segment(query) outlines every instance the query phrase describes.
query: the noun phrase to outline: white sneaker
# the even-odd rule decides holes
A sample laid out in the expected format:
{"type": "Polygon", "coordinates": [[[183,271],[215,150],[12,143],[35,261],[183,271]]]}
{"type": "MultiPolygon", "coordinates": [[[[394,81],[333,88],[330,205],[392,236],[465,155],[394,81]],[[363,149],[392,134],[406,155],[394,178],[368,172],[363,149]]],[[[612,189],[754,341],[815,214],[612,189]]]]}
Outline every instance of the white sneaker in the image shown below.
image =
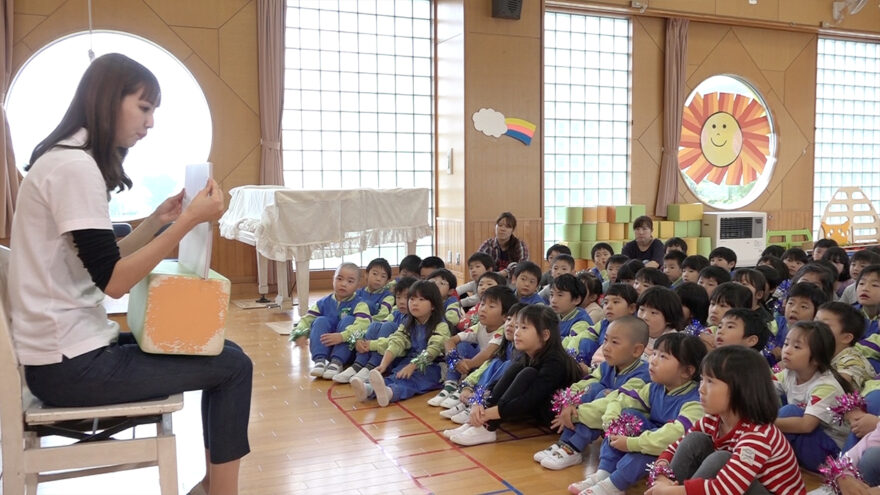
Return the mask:
{"type": "Polygon", "coordinates": [[[342,365],[338,363],[331,362],[326,368],[323,374],[322,373],[322,378],[328,380],[332,379],[342,371],[342,365]]]}
{"type": "Polygon", "coordinates": [[[826,485],[822,485],[822,486],[816,489],[807,492],[807,495],[834,495],[834,492],[826,485]]]}
{"type": "Polygon", "coordinates": [[[444,430],[442,431],[442,435],[448,438],[450,438],[454,435],[462,433],[472,427],[468,424],[464,424],[456,428],[444,430]]]}
{"type": "Polygon", "coordinates": [[[573,495],[578,495],[587,489],[592,487],[610,476],[609,472],[603,470],[599,470],[589,475],[582,481],[570,484],[568,488],[569,492],[573,495]]]}
{"type": "Polygon", "coordinates": [[[453,407],[440,412],[440,416],[450,419],[451,418],[467,408],[466,404],[460,403],[453,407]]]}
{"type": "Polygon", "coordinates": [[[343,371],[339,373],[332,377],[332,380],[337,383],[349,383],[350,381],[357,373],[357,372],[352,365],[343,371]]]}
{"type": "Polygon", "coordinates": [[[373,390],[370,384],[365,382],[359,378],[353,377],[350,381],[350,383],[356,399],[360,402],[364,402],[367,401],[373,390]]]}
{"type": "Polygon", "coordinates": [[[489,431],[486,427],[482,426],[480,427],[472,427],[459,434],[456,434],[450,437],[451,441],[460,445],[466,446],[470,446],[494,442],[496,441],[496,431],[489,431]]]}
{"type": "Polygon", "coordinates": [[[558,448],[554,450],[548,455],[543,458],[539,463],[545,468],[553,470],[559,470],[581,464],[583,460],[582,454],[573,450],[570,453],[568,446],[558,446],[558,448]]]}
{"type": "Polygon", "coordinates": [[[449,392],[444,388],[435,396],[427,401],[427,405],[435,407],[439,407],[444,400],[449,396],[449,392]]]}
{"type": "Polygon", "coordinates": [[[470,408],[466,408],[466,409],[457,414],[450,419],[454,422],[460,424],[464,424],[468,422],[470,418],[470,412],[471,414],[470,408]]]}
{"type": "Polygon", "coordinates": [[[611,481],[612,480],[606,478],[593,486],[581,491],[579,495],[625,495],[624,491],[618,489],[611,481]]]}
{"type": "Polygon", "coordinates": [[[376,396],[377,401],[380,407],[385,407],[389,404],[393,394],[392,389],[385,384],[382,374],[378,370],[374,369],[370,371],[370,383],[376,396]]]}
{"type": "Polygon", "coordinates": [[[326,360],[322,359],[315,362],[314,366],[312,368],[309,372],[310,376],[318,377],[322,377],[326,369],[327,364],[326,360]]]}
{"type": "Polygon", "coordinates": [[[460,402],[459,392],[454,392],[441,402],[440,406],[444,408],[449,409],[457,406],[460,402]]]}
{"type": "Polygon", "coordinates": [[[371,370],[366,367],[363,367],[353,376],[359,378],[364,381],[367,382],[369,381],[369,374],[371,370]]]}
{"type": "Polygon", "coordinates": [[[540,463],[543,459],[551,454],[555,450],[559,448],[559,446],[556,442],[542,451],[536,452],[533,456],[534,461],[540,463]]]}

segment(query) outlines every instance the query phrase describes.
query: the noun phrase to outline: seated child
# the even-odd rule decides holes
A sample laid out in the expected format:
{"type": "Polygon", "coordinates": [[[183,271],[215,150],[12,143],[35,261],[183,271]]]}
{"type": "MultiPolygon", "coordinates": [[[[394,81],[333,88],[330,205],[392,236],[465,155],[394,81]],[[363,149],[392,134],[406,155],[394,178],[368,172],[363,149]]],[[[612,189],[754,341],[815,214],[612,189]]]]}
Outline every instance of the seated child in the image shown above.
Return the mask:
{"type": "MultiPolygon", "coordinates": [[[[503,337],[494,355],[479,367],[468,374],[461,382],[460,401],[455,406],[440,412],[440,415],[459,424],[464,424],[468,422],[470,417],[470,406],[469,401],[479,386],[488,391],[497,382],[512,362],[520,355],[514,346],[514,338],[516,329],[515,320],[516,313],[527,305],[515,303],[508,309],[503,328],[503,337]]],[[[448,437],[456,430],[444,430],[443,434],[448,437]]]]}
{"type": "Polygon", "coordinates": [[[760,355],[735,346],[728,346],[710,352],[702,363],[701,402],[706,413],[687,433],[663,452],[653,466],[656,481],[645,494],[658,495],[669,492],[667,488],[678,486],[686,493],[719,493],[734,494],[757,493],[784,494],[804,494],[805,487],[794,452],[782,433],[774,424],[779,408],[770,372],[760,355]],[[674,480],[666,476],[663,466],[671,468],[674,480]]]}
{"type": "Polygon", "coordinates": [[[429,256],[421,260],[419,267],[419,277],[424,280],[431,274],[436,271],[440,269],[445,269],[445,264],[443,260],[439,257],[435,256],[429,256]]]}
{"type": "Polygon", "coordinates": [[[698,283],[700,274],[703,269],[709,266],[709,260],[705,257],[701,255],[691,255],[684,259],[681,264],[682,272],[681,278],[683,282],[689,282],[698,283]]]}
{"type": "Polygon", "coordinates": [[[800,248],[794,247],[786,250],[780,258],[786,266],[788,270],[788,278],[794,277],[794,276],[800,268],[809,262],[809,258],[804,250],[800,248]]]}
{"type": "Polygon", "coordinates": [[[768,325],[773,336],[768,351],[764,353],[771,365],[775,364],[781,357],[781,349],[785,341],[789,328],[799,321],[808,321],[813,320],[819,307],[828,301],[826,293],[814,284],[804,282],[792,286],[784,305],[784,314],[776,317],[774,322],[768,325]]]}
{"type": "Polygon", "coordinates": [[[607,292],[609,286],[612,284],[617,282],[618,273],[621,267],[629,261],[628,256],[618,254],[610,256],[606,264],[606,269],[607,275],[603,281],[603,293],[607,292]]]}
{"type": "Polygon", "coordinates": [[[333,381],[339,383],[349,383],[352,377],[357,376],[366,382],[370,371],[381,362],[382,353],[371,351],[369,346],[372,341],[390,336],[395,331],[404,323],[408,316],[407,302],[409,289],[418,279],[411,277],[405,277],[397,280],[394,289],[395,306],[392,311],[383,322],[372,322],[363,336],[351,329],[341,332],[344,339],[352,348],[351,341],[355,340],[355,349],[357,353],[354,363],[343,371],[332,377],[333,381]]]}
{"type": "Polygon", "coordinates": [[[684,327],[683,331],[694,336],[699,336],[707,327],[707,323],[709,303],[709,298],[704,288],[694,282],[684,282],[674,289],[674,290],[681,300],[683,313],[684,327]]]}
{"type": "Polygon", "coordinates": [[[677,250],[671,250],[664,257],[664,261],[662,271],[666,276],[670,283],[670,287],[675,288],[683,282],[682,277],[682,264],[686,258],[684,252],[677,250]]]}
{"type": "Polygon", "coordinates": [[[697,283],[702,286],[710,297],[715,289],[717,287],[721,284],[731,281],[730,273],[724,269],[720,267],[710,265],[701,270],[697,283]]]}
{"type": "Polygon", "coordinates": [[[637,316],[646,322],[649,329],[649,342],[644,352],[643,359],[649,360],[654,353],[654,343],[661,335],[677,332],[682,326],[683,321],[682,302],[676,293],[670,289],[658,286],[649,288],[639,296],[637,303],[638,307],[637,316]]]}
{"type": "Polygon", "coordinates": [[[837,457],[848,433],[846,425],[836,425],[829,407],[836,405],[836,398],[851,390],[849,383],[838,375],[830,365],[835,346],[834,337],[827,325],[816,321],[798,321],[789,331],[783,346],[781,363],[784,369],[774,375],[775,384],[778,394],[785,397],[785,405],[780,410],[775,424],[781,430],[792,445],[799,462],[809,470],[817,471],[827,456],[837,457]]]}
{"type": "Polygon", "coordinates": [[[816,262],[810,262],[799,269],[792,279],[792,285],[799,283],[811,283],[821,288],[830,302],[835,299],[833,286],[836,276],[832,266],[825,266],[816,262]]]}
{"type": "Polygon", "coordinates": [[[706,348],[698,338],[678,332],[664,335],[657,339],[653,357],[649,367],[651,381],[637,389],[621,391],[579,406],[572,416],[572,422],[583,424],[589,428],[607,430],[609,424],[624,412],[637,416],[642,422],[641,432],[635,436],[609,435],[602,441],[598,470],[586,476],[585,480],[572,484],[568,491],[585,495],[611,494],[622,495],[647,474],[646,466],[654,460],[704,415],[698,390],[701,363],[706,354],[706,348]]]}
{"type": "Polygon", "coordinates": [[[543,273],[539,282],[539,288],[543,289],[551,283],[554,277],[552,273],[552,268],[557,255],[564,254],[571,256],[571,251],[568,246],[560,244],[554,244],[546,251],[546,259],[549,268],[547,272],[543,273]]]}
{"type": "MultiPolygon", "coordinates": [[[[630,390],[638,390],[650,380],[647,363],[641,359],[648,341],[648,328],[644,321],[630,314],[617,319],[609,325],[606,337],[606,343],[602,349],[605,359],[589,376],[571,386],[569,390],[576,393],[582,393],[580,403],[585,404],[606,396],[623,388],[630,390]]],[[[583,459],[583,451],[601,434],[601,430],[591,429],[581,423],[572,423],[571,418],[578,405],[570,405],[562,409],[556,416],[550,426],[562,435],[559,440],[543,450],[536,453],[533,458],[545,468],[557,470],[580,464],[583,459]]]]}
{"type": "Polygon", "coordinates": [[[761,252],[761,257],[770,256],[775,257],[781,259],[781,258],[785,251],[784,247],[780,245],[769,245],[761,252]]]}
{"type": "Polygon", "coordinates": [[[815,241],[810,256],[813,260],[817,260],[822,259],[823,255],[829,248],[838,246],[838,242],[833,239],[827,238],[823,238],[815,241]]]}
{"type": "Polygon", "coordinates": [[[433,271],[426,279],[438,285],[441,297],[444,301],[444,315],[447,322],[452,329],[461,321],[463,314],[458,298],[455,292],[455,288],[457,285],[457,278],[452,272],[444,268],[433,271]]]}
{"type": "Polygon", "coordinates": [[[567,272],[554,278],[551,285],[549,306],[556,312],[560,319],[559,329],[561,337],[566,337],[570,335],[576,335],[586,331],[593,323],[588,314],[580,305],[586,293],[586,289],[577,277],[567,272]]]}
{"type": "Polygon", "coordinates": [[[850,271],[850,258],[848,252],[842,248],[834,246],[826,250],[820,261],[830,263],[835,268],[836,278],[834,282],[834,291],[835,299],[839,299],[845,289],[854,283],[854,279],[852,279],[850,271]]]}
{"type": "Polygon", "coordinates": [[[728,310],[721,319],[716,331],[714,347],[717,348],[736,345],[750,348],[760,353],[764,350],[770,337],[770,331],[758,312],[745,308],[740,307],[728,310]]]}
{"type": "Polygon", "coordinates": [[[387,290],[394,291],[394,286],[399,279],[410,277],[419,279],[420,277],[419,267],[421,263],[421,258],[414,254],[409,254],[400,260],[398,277],[390,281],[387,286],[387,290]]]}
{"type": "Polygon", "coordinates": [[[594,264],[594,266],[588,270],[602,283],[609,278],[607,271],[608,262],[614,254],[613,248],[610,244],[603,242],[597,242],[591,249],[591,258],[594,264]]]}
{"type": "Polygon", "coordinates": [[[850,383],[855,390],[861,391],[866,381],[874,377],[875,372],[870,362],[854,347],[861,338],[865,331],[864,320],[859,311],[849,305],[839,302],[827,302],[820,305],[814,319],[826,324],[833,334],[835,341],[835,346],[831,364],[832,368],[842,377],[850,383]]]}
{"type": "MultiPolygon", "coordinates": [[[[507,278],[498,273],[489,271],[484,273],[478,277],[477,282],[476,296],[481,297],[487,288],[497,286],[507,286],[507,278]]],[[[475,304],[464,316],[456,327],[456,334],[460,331],[464,331],[479,323],[479,301],[475,304]]]]}
{"type": "Polygon", "coordinates": [[[407,303],[410,318],[384,341],[371,341],[370,346],[371,350],[379,350],[380,343],[386,348],[381,361],[369,374],[369,382],[353,376],[350,381],[355,397],[360,401],[365,401],[374,395],[380,407],[384,407],[393,401],[399,401],[440,388],[440,366],[434,361],[443,354],[443,345],[449,337],[449,328],[443,317],[443,302],[437,285],[428,281],[418,281],[410,288],[407,303]],[[385,379],[382,375],[391,367],[391,375],[385,379]]]}
{"type": "Polygon", "coordinates": [[[685,240],[679,237],[671,237],[664,243],[665,253],[667,254],[673,251],[677,251],[681,252],[687,256],[687,244],[685,240]]]}
{"type": "MultiPolygon", "coordinates": [[[[566,254],[560,254],[555,258],[551,267],[551,283],[556,278],[563,274],[573,274],[574,270],[575,262],[574,258],[566,254]]],[[[538,294],[545,302],[549,302],[551,284],[548,283],[544,288],[540,290],[538,294]]]]}
{"type": "MultiPolygon", "coordinates": [[[[862,249],[854,253],[851,260],[850,269],[850,273],[852,280],[857,281],[863,269],[869,265],[880,264],[880,254],[868,249],[862,249]]],[[[854,282],[845,288],[839,300],[840,301],[849,304],[854,304],[858,302],[856,292],[856,283],[854,282]]]]}
{"type": "Polygon", "coordinates": [[[367,276],[367,284],[356,291],[357,296],[364,302],[367,303],[374,322],[380,322],[385,320],[391,312],[391,309],[394,304],[394,297],[391,290],[387,286],[392,274],[391,265],[383,258],[377,258],[369,262],[366,268],[367,276]]]}
{"type": "Polygon", "coordinates": [[[300,320],[291,333],[290,340],[300,347],[304,347],[308,341],[311,357],[314,363],[309,375],[326,379],[332,379],[350,359],[353,351],[344,340],[341,332],[348,330],[364,332],[372,321],[368,305],[355,296],[361,277],[361,269],[353,263],[346,262],[341,264],[335,271],[333,282],[333,293],[318,300],[300,320]]]}
{"type": "Polygon", "coordinates": [[[880,374],[880,333],[878,333],[878,324],[880,324],[880,265],[870,265],[862,270],[856,284],[857,301],[865,320],[866,329],[863,337],[857,344],[858,350],[867,357],[876,371],[880,374]]]}
{"type": "Polygon", "coordinates": [[[731,282],[725,282],[715,289],[710,297],[710,301],[707,324],[710,326],[703,332],[699,336],[709,350],[714,349],[716,342],[716,336],[717,328],[721,323],[723,315],[732,308],[750,308],[752,301],[752,294],[748,289],[741,285],[731,282]]]}
{"type": "Polygon", "coordinates": [[[644,267],[644,268],[639,269],[635,276],[633,286],[637,293],[641,294],[650,287],[658,286],[667,288],[670,286],[670,282],[668,278],[660,269],[644,267]]]}
{"type": "Polygon", "coordinates": [[[625,283],[632,286],[635,286],[636,277],[637,273],[645,267],[641,260],[637,260],[631,259],[624,264],[617,272],[617,283],[625,283]]]}
{"type": "Polygon", "coordinates": [[[506,310],[516,302],[515,297],[510,289],[505,286],[488,287],[483,294],[480,306],[479,318],[480,322],[475,326],[448,339],[445,344],[445,348],[447,355],[455,349],[461,358],[454,369],[447,369],[445,382],[441,391],[434,397],[428,401],[428,405],[449,408],[457,405],[459,401],[458,384],[461,376],[477,368],[494,355],[500,344],[503,337],[502,327],[504,323],[506,310]]]}
{"type": "Polygon", "coordinates": [[[455,291],[460,301],[461,306],[465,309],[475,307],[479,301],[479,296],[477,288],[477,284],[479,279],[484,273],[491,272],[494,267],[494,261],[491,256],[486,253],[477,251],[468,258],[468,268],[470,281],[457,287],[455,291]]]}
{"type": "Polygon", "coordinates": [[[551,403],[553,393],[560,388],[566,388],[580,378],[580,371],[576,363],[562,347],[558,327],[558,317],[549,307],[542,305],[529,305],[519,312],[516,320],[515,347],[522,354],[506,370],[487,396],[480,397],[471,407],[471,415],[468,423],[449,436],[451,441],[460,445],[476,445],[495,441],[497,428],[503,422],[535,419],[539,424],[548,425],[553,418],[551,403]]]}
{"type": "Polygon", "coordinates": [[[724,269],[729,272],[733,271],[736,267],[737,257],[735,252],[731,249],[720,245],[711,251],[709,257],[710,266],[717,266],[724,269]]]}
{"type": "Polygon", "coordinates": [[[603,301],[604,319],[589,327],[586,332],[570,336],[563,339],[563,345],[567,352],[582,356],[592,356],[590,362],[591,366],[599,365],[604,359],[601,352],[595,352],[603,345],[609,324],[617,318],[635,313],[638,296],[631,286],[624,284],[611,284],[603,301]]]}
{"type": "Polygon", "coordinates": [[[536,264],[527,260],[517,263],[514,273],[514,277],[515,293],[520,303],[528,304],[546,304],[545,300],[537,294],[538,282],[541,275],[540,267],[536,264]]]}
{"type": "Polygon", "coordinates": [[[587,290],[587,293],[581,305],[590,317],[591,321],[596,322],[600,321],[605,316],[602,307],[597,303],[602,295],[602,285],[601,281],[589,272],[580,271],[577,275],[578,280],[582,282],[587,290]]]}
{"type": "Polygon", "coordinates": [[[765,307],[765,300],[768,293],[769,295],[769,288],[767,280],[763,273],[759,270],[750,268],[741,268],[733,272],[733,282],[744,286],[752,292],[752,304],[751,309],[758,312],[764,321],[769,324],[773,319],[773,314],[765,307]]]}

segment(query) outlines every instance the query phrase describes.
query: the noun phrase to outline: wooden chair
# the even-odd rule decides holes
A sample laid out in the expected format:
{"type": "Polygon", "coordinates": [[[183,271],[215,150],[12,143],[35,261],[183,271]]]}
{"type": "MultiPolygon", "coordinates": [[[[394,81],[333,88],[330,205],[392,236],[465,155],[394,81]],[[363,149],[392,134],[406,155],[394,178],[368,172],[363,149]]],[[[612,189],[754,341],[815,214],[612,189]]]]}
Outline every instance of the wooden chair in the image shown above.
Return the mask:
{"type": "Polygon", "coordinates": [[[94,407],[60,408],[46,406],[32,395],[24,382],[14,349],[9,327],[7,288],[7,274],[10,250],[0,245],[0,371],[0,433],[2,437],[2,492],[9,495],[36,494],[37,483],[158,465],[161,495],[177,494],[176,438],[173,433],[171,413],[183,408],[183,395],[177,394],[165,399],[94,407]],[[156,424],[156,435],[144,438],[114,439],[112,435],[144,424],[156,424]],[[75,439],[76,443],[60,446],[41,446],[41,436],[58,435],[75,439]]]}

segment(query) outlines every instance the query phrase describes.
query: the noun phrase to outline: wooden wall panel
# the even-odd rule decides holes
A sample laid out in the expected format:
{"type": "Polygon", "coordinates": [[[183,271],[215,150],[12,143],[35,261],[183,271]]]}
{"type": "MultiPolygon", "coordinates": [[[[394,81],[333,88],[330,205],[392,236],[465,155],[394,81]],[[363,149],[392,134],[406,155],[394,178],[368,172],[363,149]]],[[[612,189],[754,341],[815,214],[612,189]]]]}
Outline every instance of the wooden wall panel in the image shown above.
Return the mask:
{"type": "Polygon", "coordinates": [[[466,281],[467,269],[467,259],[472,252],[465,250],[464,243],[465,232],[464,225],[464,220],[457,218],[442,218],[438,217],[435,221],[435,228],[437,244],[436,254],[444,259],[447,268],[455,274],[460,283],[466,281]]]}

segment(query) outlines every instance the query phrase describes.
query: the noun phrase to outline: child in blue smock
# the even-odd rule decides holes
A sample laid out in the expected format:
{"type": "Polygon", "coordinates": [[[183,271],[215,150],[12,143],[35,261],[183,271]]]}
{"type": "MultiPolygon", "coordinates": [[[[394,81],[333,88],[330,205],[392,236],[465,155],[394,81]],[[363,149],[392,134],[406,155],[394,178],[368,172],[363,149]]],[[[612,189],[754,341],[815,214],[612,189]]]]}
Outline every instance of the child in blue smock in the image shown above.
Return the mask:
{"type": "Polygon", "coordinates": [[[383,322],[391,312],[394,305],[394,297],[390,288],[387,287],[392,274],[391,265],[383,258],[377,258],[370,261],[366,268],[366,285],[357,290],[357,296],[368,305],[374,322],[383,322]]]}

